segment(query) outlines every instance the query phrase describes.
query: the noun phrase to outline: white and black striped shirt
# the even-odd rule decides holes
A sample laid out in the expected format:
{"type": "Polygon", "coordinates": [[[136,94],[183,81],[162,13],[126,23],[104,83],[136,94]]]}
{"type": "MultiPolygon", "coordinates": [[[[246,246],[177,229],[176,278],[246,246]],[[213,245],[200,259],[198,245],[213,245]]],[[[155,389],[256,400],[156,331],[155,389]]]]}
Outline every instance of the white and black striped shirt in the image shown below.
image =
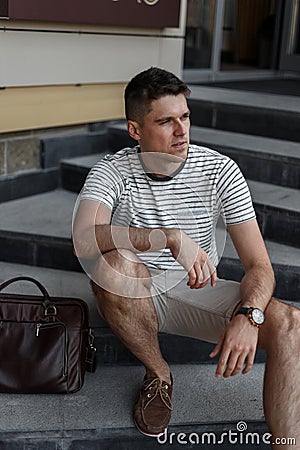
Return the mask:
{"type": "MultiPolygon", "coordinates": [[[[141,162],[139,146],[123,149],[113,155],[108,155],[92,168],[87,178],[79,199],[90,199],[104,204],[112,210],[112,225],[141,228],[180,228],[202,247],[209,255],[215,266],[219,261],[215,235],[217,223],[221,215],[226,225],[241,223],[256,218],[247,184],[240,170],[234,161],[212,149],[190,145],[186,160],[172,177],[158,178],[146,172],[141,162]]],[[[181,269],[180,265],[174,260],[168,248],[157,252],[140,253],[139,256],[149,268],[168,269],[181,269]]]]}

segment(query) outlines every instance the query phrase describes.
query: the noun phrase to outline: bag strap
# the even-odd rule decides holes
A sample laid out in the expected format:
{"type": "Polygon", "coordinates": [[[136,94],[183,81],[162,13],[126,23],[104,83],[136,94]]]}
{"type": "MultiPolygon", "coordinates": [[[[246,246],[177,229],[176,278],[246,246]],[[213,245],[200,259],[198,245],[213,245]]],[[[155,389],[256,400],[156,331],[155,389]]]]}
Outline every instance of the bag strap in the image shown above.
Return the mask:
{"type": "Polygon", "coordinates": [[[44,286],[37,280],[31,277],[25,276],[20,276],[9,279],[1,284],[0,285],[0,292],[11,284],[15,282],[22,281],[28,281],[34,283],[39,289],[44,297],[43,304],[45,306],[46,310],[50,307],[55,308],[51,303],[50,296],[48,292],[44,286]]]}

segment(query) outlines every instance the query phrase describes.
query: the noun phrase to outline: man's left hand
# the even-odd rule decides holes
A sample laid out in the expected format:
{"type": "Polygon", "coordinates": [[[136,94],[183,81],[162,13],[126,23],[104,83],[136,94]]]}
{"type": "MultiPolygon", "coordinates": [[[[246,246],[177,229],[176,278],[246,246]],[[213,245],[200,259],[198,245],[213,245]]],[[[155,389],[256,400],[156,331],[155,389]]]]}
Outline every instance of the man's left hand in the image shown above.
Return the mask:
{"type": "Polygon", "coordinates": [[[242,371],[243,374],[248,373],[253,365],[258,341],[258,328],[254,327],[245,316],[239,315],[234,317],[221,336],[215,348],[209,356],[213,358],[220,355],[216,371],[216,377],[220,378],[222,375],[226,378],[237,374],[242,371]]]}

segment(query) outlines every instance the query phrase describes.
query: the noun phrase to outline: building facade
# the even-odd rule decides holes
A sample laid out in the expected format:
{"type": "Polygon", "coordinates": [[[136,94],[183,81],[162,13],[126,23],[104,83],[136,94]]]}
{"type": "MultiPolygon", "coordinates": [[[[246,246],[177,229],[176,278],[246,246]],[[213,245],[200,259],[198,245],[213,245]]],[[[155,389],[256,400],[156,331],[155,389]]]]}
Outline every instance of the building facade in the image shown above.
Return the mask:
{"type": "Polygon", "coordinates": [[[129,79],[138,72],[151,66],[160,66],[184,77],[187,82],[233,78],[278,76],[292,71],[294,75],[300,72],[300,51],[299,36],[300,0],[186,0],[91,0],[87,1],[55,0],[51,2],[41,2],[37,0],[3,0],[0,5],[0,176],[6,176],[19,171],[35,168],[39,163],[37,137],[42,133],[71,131],[90,123],[116,119],[124,117],[123,102],[124,87],[129,79]]]}

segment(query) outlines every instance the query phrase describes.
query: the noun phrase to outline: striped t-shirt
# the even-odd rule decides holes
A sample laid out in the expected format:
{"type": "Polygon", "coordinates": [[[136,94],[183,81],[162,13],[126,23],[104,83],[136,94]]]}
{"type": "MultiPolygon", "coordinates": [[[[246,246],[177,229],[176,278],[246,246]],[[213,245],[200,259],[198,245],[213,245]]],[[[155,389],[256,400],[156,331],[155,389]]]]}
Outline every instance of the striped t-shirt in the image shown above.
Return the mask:
{"type": "MultiPolygon", "coordinates": [[[[139,146],[123,149],[113,155],[107,155],[93,167],[88,175],[79,199],[90,199],[104,204],[112,210],[111,224],[120,226],[142,228],[180,228],[204,249],[209,255],[214,265],[218,264],[220,256],[217,249],[216,236],[217,223],[222,217],[226,225],[237,224],[253,219],[255,214],[247,184],[240,170],[234,161],[212,149],[190,144],[187,158],[177,171],[171,177],[159,178],[146,172],[141,160],[141,155],[139,146]]],[[[139,257],[149,268],[168,269],[178,269],[182,268],[173,258],[169,249],[164,249],[160,251],[139,253],[139,257]]]]}

